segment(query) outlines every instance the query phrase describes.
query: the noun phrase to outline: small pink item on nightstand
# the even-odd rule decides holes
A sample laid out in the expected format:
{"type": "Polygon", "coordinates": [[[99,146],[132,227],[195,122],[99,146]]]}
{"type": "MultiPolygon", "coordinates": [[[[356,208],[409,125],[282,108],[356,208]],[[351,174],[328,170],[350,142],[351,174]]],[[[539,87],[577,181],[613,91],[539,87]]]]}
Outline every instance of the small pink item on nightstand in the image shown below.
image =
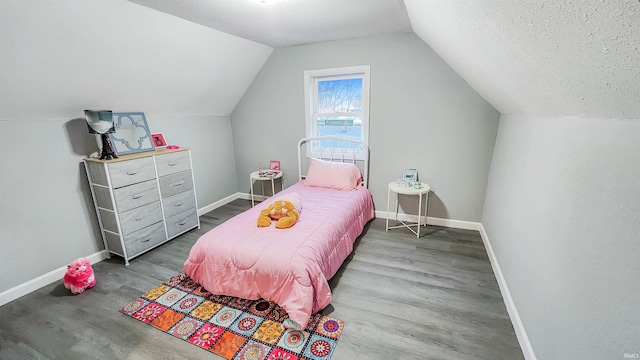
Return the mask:
{"type": "Polygon", "coordinates": [[[169,145],[168,144],[167,149],[178,149],[181,148],[177,145],[169,145]]]}

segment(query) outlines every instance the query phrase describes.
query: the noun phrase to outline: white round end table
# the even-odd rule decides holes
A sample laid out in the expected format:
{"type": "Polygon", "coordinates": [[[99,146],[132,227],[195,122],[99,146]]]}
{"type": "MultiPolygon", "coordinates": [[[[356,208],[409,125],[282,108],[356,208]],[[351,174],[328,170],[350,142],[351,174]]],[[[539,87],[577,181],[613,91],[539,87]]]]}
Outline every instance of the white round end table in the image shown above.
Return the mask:
{"type": "Polygon", "coordinates": [[[264,201],[265,194],[264,185],[264,181],[271,181],[272,195],[275,195],[275,191],[274,180],[277,179],[281,179],[281,188],[284,189],[283,173],[284,172],[280,170],[279,172],[271,176],[260,176],[260,171],[255,171],[250,174],[250,191],[252,204],[252,208],[255,205],[253,188],[255,181],[261,181],[262,191],[262,197],[264,201]]]}
{"type": "Polygon", "coordinates": [[[393,181],[388,186],[387,216],[386,223],[386,231],[397,228],[405,227],[412,231],[419,239],[420,235],[420,226],[426,226],[427,218],[428,196],[431,189],[429,185],[425,183],[420,183],[420,188],[415,188],[412,186],[402,186],[393,181]],[[399,194],[415,196],[419,196],[419,202],[417,218],[417,223],[408,223],[398,219],[398,210],[399,206],[398,197],[399,194]],[[396,195],[395,216],[395,221],[400,223],[400,225],[389,227],[390,212],[389,211],[391,194],[393,191],[396,195]],[[422,224],[421,216],[422,202],[423,194],[425,197],[424,224],[422,224]],[[412,228],[413,226],[417,226],[417,231],[412,228]]]}

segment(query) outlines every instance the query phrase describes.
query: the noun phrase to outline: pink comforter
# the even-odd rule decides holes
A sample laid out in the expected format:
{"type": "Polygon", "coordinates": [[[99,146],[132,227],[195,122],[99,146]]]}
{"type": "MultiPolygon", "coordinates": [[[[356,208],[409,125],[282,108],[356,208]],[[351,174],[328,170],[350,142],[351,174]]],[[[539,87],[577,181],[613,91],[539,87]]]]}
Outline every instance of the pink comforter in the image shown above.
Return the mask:
{"type": "Polygon", "coordinates": [[[334,275],[353,248],[353,243],[361,233],[366,223],[375,216],[370,191],[363,187],[350,191],[303,186],[303,182],[298,182],[270,199],[232,218],[201,236],[191,250],[184,267],[185,273],[212,293],[228,295],[249,299],[262,298],[273,301],[285,309],[291,320],[305,328],[311,315],[327,306],[332,298],[328,280],[334,275]],[[267,228],[259,228],[256,223],[260,211],[279,196],[296,191],[300,195],[302,206],[299,220],[293,227],[286,229],[276,229],[273,224],[267,228]]]}

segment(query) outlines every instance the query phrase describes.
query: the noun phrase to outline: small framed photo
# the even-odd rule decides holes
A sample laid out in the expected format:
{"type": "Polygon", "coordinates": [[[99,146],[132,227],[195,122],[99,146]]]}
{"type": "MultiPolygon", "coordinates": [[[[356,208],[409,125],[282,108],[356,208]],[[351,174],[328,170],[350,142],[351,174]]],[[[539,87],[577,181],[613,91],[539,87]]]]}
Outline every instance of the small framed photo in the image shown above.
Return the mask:
{"type": "Polygon", "coordinates": [[[168,145],[167,144],[162,133],[155,133],[151,135],[151,136],[153,143],[156,148],[164,148],[168,145]]]}
{"type": "Polygon", "coordinates": [[[280,171],[280,161],[275,160],[271,160],[270,163],[270,170],[280,171]]]}
{"type": "Polygon", "coordinates": [[[417,169],[409,168],[411,169],[405,169],[403,172],[403,179],[410,182],[414,182],[417,181],[417,169]]]}

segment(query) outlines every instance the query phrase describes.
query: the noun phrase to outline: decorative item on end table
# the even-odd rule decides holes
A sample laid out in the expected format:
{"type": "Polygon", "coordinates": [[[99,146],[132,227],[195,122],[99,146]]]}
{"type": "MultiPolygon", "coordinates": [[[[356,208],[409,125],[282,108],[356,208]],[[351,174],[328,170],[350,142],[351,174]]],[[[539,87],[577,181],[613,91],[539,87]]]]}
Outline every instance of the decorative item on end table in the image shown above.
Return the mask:
{"type": "Polygon", "coordinates": [[[260,172],[259,173],[259,177],[265,177],[270,178],[276,176],[279,172],[280,171],[272,170],[264,170],[260,172]]]}
{"type": "Polygon", "coordinates": [[[411,183],[417,181],[417,169],[411,168],[409,169],[405,169],[403,172],[403,178],[411,183]]]}
{"type": "Polygon", "coordinates": [[[115,127],[111,110],[84,110],[86,122],[90,133],[93,134],[100,134],[101,136],[102,150],[100,159],[104,159],[109,160],[118,158],[115,152],[112,144],[107,134],[115,133],[115,127]]]}
{"type": "Polygon", "coordinates": [[[280,170],[280,161],[275,160],[271,160],[270,163],[270,170],[280,170]]]}

